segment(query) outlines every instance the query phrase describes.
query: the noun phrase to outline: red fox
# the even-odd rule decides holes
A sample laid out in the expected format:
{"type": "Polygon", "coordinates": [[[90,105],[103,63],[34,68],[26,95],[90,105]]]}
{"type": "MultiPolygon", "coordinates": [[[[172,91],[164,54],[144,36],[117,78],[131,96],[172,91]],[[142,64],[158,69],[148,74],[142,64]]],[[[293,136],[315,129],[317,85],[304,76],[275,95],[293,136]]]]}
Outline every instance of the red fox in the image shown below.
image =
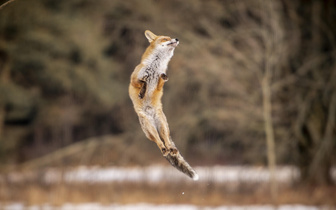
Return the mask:
{"type": "Polygon", "coordinates": [[[179,152],[171,138],[167,120],[165,114],[163,113],[161,100],[163,93],[163,87],[168,78],[166,74],[168,64],[174,52],[175,47],[179,44],[178,38],[173,39],[167,36],[158,36],[146,29],[145,35],[150,44],[142,56],[141,62],[134,70],[131,76],[129,88],[129,94],[134,106],[135,111],[138,115],[141,127],[147,138],[156,143],[164,157],[175,167],[193,179],[198,181],[198,175],[184,159],[179,152]]]}

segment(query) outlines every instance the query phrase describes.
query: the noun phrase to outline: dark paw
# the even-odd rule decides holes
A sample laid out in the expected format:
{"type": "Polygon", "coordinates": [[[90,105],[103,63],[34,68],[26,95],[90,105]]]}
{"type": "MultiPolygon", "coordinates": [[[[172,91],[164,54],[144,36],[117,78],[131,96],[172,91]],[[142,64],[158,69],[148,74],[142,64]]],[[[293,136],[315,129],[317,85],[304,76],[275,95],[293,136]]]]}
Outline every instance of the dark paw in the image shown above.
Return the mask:
{"type": "Polygon", "coordinates": [[[138,95],[140,99],[143,99],[145,95],[147,87],[147,83],[145,82],[140,82],[143,84],[140,90],[139,95],[138,95]]]}
{"type": "Polygon", "coordinates": [[[166,74],[162,73],[161,76],[162,79],[166,81],[168,81],[168,76],[166,74]]]}
{"type": "Polygon", "coordinates": [[[174,156],[178,154],[178,149],[175,147],[173,147],[169,149],[169,153],[174,156]]]}
{"type": "Polygon", "coordinates": [[[138,95],[139,98],[142,99],[143,99],[145,95],[146,89],[144,86],[140,91],[138,95]]]}
{"type": "Polygon", "coordinates": [[[163,156],[167,156],[168,154],[168,150],[166,148],[162,148],[161,151],[163,155],[163,156]]]}
{"type": "Polygon", "coordinates": [[[144,93],[139,93],[138,97],[141,99],[143,99],[144,95],[144,93]]]}

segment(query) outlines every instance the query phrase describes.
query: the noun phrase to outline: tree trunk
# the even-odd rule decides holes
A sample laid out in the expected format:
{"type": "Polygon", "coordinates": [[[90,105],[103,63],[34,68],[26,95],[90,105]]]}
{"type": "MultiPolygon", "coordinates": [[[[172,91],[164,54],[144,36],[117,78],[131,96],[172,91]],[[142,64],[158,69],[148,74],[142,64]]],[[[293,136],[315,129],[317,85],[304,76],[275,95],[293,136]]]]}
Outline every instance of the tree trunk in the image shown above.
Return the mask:
{"type": "Polygon", "coordinates": [[[309,169],[309,177],[311,180],[313,182],[320,185],[328,185],[332,184],[332,180],[330,171],[332,166],[332,156],[335,146],[335,135],[334,133],[336,117],[336,92],[334,92],[331,97],[329,104],[328,110],[326,112],[326,121],[325,131],[321,141],[312,161],[311,165],[309,169]]]}
{"type": "MultiPolygon", "coordinates": [[[[6,84],[8,84],[10,80],[10,59],[9,59],[7,54],[3,52],[0,52],[0,83],[2,84],[2,88],[4,88],[6,84]]],[[[1,140],[3,133],[5,119],[6,109],[5,111],[6,102],[6,98],[0,96],[0,140],[1,140]]]]}
{"type": "Polygon", "coordinates": [[[5,115],[6,111],[5,113],[5,108],[4,104],[0,101],[0,140],[2,139],[4,124],[5,119],[5,115]]]}
{"type": "Polygon", "coordinates": [[[270,173],[270,190],[271,196],[273,201],[276,201],[277,193],[277,182],[275,172],[276,162],[275,147],[274,132],[273,127],[272,110],[271,97],[269,79],[269,75],[270,74],[266,73],[263,79],[262,83],[263,105],[263,113],[265,130],[267,147],[267,152],[268,166],[270,173]]]}

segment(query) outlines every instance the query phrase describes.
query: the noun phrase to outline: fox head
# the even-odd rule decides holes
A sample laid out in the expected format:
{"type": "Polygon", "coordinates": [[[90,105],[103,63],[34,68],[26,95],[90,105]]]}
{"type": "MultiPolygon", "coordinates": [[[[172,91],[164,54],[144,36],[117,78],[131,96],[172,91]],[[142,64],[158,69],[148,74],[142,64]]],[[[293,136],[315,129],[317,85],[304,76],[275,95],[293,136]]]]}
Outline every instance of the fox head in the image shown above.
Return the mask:
{"type": "Polygon", "coordinates": [[[152,32],[148,30],[146,30],[145,33],[145,35],[149,42],[151,46],[155,48],[157,50],[167,50],[169,51],[175,48],[179,43],[178,39],[177,38],[173,38],[173,39],[167,36],[158,36],[156,35],[152,32]]]}

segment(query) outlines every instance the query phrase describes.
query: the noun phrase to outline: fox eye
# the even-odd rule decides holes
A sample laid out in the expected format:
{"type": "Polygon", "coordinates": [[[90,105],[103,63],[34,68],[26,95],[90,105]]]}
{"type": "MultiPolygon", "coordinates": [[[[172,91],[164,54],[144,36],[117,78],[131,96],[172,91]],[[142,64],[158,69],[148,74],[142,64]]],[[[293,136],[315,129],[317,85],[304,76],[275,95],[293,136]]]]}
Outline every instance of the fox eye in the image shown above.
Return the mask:
{"type": "Polygon", "coordinates": [[[162,41],[165,42],[169,40],[167,38],[163,38],[162,41]]]}

